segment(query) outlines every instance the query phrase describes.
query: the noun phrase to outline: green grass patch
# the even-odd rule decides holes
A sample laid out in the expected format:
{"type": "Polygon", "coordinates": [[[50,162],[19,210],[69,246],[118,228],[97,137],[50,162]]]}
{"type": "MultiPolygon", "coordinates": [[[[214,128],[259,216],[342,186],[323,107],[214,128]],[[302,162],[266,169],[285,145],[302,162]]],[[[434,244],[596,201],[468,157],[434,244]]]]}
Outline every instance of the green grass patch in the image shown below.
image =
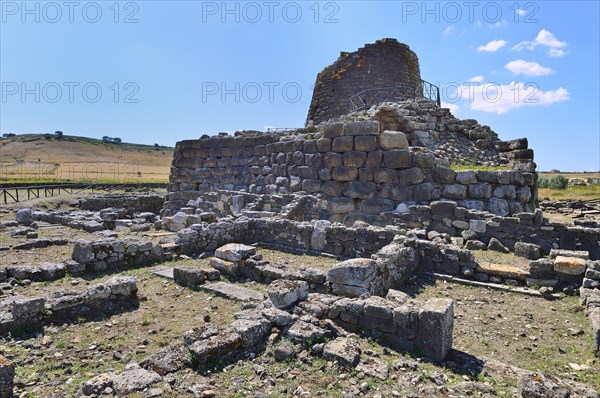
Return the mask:
{"type": "Polygon", "coordinates": [[[511,170],[506,166],[491,166],[479,165],[472,163],[467,163],[463,164],[450,164],[450,168],[455,171],[478,170],[492,171],[496,171],[511,170]]]}
{"type": "Polygon", "coordinates": [[[589,200],[600,198],[600,184],[593,184],[585,186],[574,186],[563,189],[539,188],[538,193],[538,198],[563,199],[589,200]]]}

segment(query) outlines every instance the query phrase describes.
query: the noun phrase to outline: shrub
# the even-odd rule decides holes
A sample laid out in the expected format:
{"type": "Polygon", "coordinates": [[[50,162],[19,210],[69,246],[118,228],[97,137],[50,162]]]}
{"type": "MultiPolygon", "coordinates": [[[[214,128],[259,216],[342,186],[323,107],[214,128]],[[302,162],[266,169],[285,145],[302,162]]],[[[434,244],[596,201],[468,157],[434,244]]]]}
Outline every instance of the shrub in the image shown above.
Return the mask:
{"type": "Polygon", "coordinates": [[[540,188],[556,189],[558,190],[567,189],[568,181],[564,176],[560,175],[559,176],[553,177],[547,178],[549,177],[541,177],[538,179],[537,186],[540,188]]]}

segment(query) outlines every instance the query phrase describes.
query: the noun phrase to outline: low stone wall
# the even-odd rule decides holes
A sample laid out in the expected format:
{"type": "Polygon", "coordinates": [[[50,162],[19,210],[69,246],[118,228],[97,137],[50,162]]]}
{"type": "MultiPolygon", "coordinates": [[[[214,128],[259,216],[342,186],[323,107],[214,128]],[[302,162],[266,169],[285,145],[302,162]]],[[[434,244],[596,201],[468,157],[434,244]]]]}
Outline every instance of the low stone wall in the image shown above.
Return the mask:
{"type": "Polygon", "coordinates": [[[463,208],[458,201],[436,201],[428,205],[416,205],[404,207],[402,214],[391,216],[397,219],[393,222],[408,229],[417,228],[424,228],[428,231],[435,231],[468,240],[478,240],[487,245],[492,238],[496,238],[505,246],[514,251],[515,243],[520,242],[537,244],[541,247],[543,255],[548,255],[552,249],[560,248],[562,249],[587,251],[592,260],[600,259],[600,228],[589,228],[578,226],[571,226],[560,223],[543,220],[542,212],[538,209],[533,213],[517,213],[510,217],[503,217],[487,212],[463,208]]]}
{"type": "Polygon", "coordinates": [[[200,253],[208,251],[212,251],[226,243],[237,242],[253,244],[260,243],[272,245],[299,251],[321,253],[326,253],[345,258],[358,257],[368,257],[392,241],[399,229],[391,226],[386,228],[370,226],[364,223],[351,227],[347,227],[341,224],[332,224],[327,221],[300,222],[291,220],[264,218],[252,219],[245,217],[236,218],[222,218],[213,223],[195,224],[178,232],[176,242],[184,253],[200,253]]]}
{"type": "Polygon", "coordinates": [[[346,330],[359,333],[382,341],[386,344],[401,351],[420,352],[429,358],[438,361],[444,360],[452,346],[453,322],[454,316],[452,300],[435,298],[426,301],[408,300],[408,295],[400,302],[375,296],[364,299],[356,299],[316,294],[311,294],[306,302],[301,303],[299,307],[310,313],[321,318],[325,317],[331,319],[346,330]]]}
{"type": "Polygon", "coordinates": [[[164,249],[161,245],[155,244],[150,241],[141,242],[129,239],[107,239],[95,241],[91,241],[80,239],[75,244],[72,254],[72,262],[67,262],[67,269],[69,273],[74,274],[80,273],[85,271],[90,272],[96,272],[103,271],[125,266],[135,266],[146,265],[171,259],[172,255],[169,251],[164,249]]]}
{"type": "Polygon", "coordinates": [[[149,194],[131,195],[103,195],[86,197],[79,200],[79,208],[83,210],[98,211],[109,207],[116,208],[125,208],[129,214],[145,212],[159,213],[163,206],[164,199],[164,195],[160,194],[150,193],[149,194]]]}
{"type": "Polygon", "coordinates": [[[13,398],[13,382],[15,374],[15,367],[13,363],[0,355],[0,398],[13,398]]]}
{"type": "Polygon", "coordinates": [[[5,335],[9,333],[21,333],[40,328],[44,322],[50,322],[72,320],[83,314],[88,314],[115,301],[130,300],[136,297],[137,287],[135,279],[131,277],[116,276],[111,278],[104,283],[90,286],[85,291],[56,292],[49,297],[28,298],[19,296],[6,299],[0,303],[0,335],[5,335]]]}
{"type": "MultiPolygon", "coordinates": [[[[345,122],[317,126],[314,132],[303,131],[296,134],[275,133],[241,137],[217,137],[177,142],[164,214],[172,214],[207,192],[223,189],[262,194],[288,193],[301,191],[311,194],[320,194],[326,203],[319,218],[343,222],[347,216],[373,215],[392,210],[402,202],[428,202],[439,199],[461,200],[464,207],[484,209],[503,216],[525,211],[532,212],[537,194],[534,173],[520,170],[504,171],[452,171],[447,159],[439,158],[429,149],[422,147],[409,147],[407,135],[399,131],[385,131],[377,120],[345,122]]],[[[529,161],[534,157],[532,151],[527,148],[527,140],[522,140],[513,146],[523,159],[529,161]]]]}

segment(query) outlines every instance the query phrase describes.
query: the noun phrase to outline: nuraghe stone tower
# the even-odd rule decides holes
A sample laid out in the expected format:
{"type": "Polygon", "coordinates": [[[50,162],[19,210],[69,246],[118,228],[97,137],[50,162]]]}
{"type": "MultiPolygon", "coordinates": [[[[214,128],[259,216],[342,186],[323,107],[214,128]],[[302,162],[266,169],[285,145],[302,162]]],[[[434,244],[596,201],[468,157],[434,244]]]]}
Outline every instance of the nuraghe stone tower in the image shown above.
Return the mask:
{"type": "Polygon", "coordinates": [[[302,218],[308,220],[320,219],[352,225],[356,221],[383,224],[395,223],[394,215],[413,205],[424,205],[441,200],[453,201],[463,208],[487,211],[502,216],[534,212],[537,197],[535,163],[526,138],[503,142],[495,132],[473,120],[459,120],[446,108],[439,107],[435,102],[418,95],[421,82],[417,57],[407,46],[392,39],[383,39],[352,54],[343,54],[337,62],[320,73],[309,113],[310,126],[291,130],[268,132],[236,132],[234,136],[222,135],[178,142],[174,154],[167,197],[162,215],[168,217],[180,212],[199,214],[206,203],[206,193],[235,192],[245,198],[234,206],[239,211],[282,209],[300,197],[305,205],[302,218]],[[407,98],[397,98],[349,112],[349,95],[376,86],[392,85],[401,82],[407,98]],[[456,171],[452,165],[472,166],[472,170],[456,171]],[[477,166],[495,166],[498,170],[490,170],[477,166]]]}
{"type": "MultiPolygon", "coordinates": [[[[365,95],[381,101],[385,99],[392,100],[413,99],[421,96],[421,80],[418,57],[407,45],[399,42],[395,39],[386,38],[379,40],[375,43],[366,45],[354,53],[341,52],[339,58],[331,65],[318,74],[314,88],[313,95],[307,118],[307,125],[318,124],[328,120],[348,113],[363,104],[360,98],[354,96],[366,90],[371,91],[365,95]]],[[[365,105],[370,108],[370,103],[365,105]]]]}

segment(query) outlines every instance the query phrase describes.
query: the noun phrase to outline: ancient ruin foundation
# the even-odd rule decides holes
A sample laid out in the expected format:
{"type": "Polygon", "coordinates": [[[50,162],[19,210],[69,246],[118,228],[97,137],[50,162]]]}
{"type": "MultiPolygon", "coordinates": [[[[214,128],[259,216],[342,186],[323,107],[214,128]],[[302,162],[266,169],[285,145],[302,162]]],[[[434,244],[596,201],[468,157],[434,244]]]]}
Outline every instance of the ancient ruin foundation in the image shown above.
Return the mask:
{"type": "MultiPolygon", "coordinates": [[[[526,139],[503,141],[488,127],[474,121],[455,119],[449,111],[423,99],[387,102],[307,127],[270,133],[238,133],[178,142],[164,204],[159,194],[87,197],[78,201],[78,209],[16,209],[15,219],[1,219],[2,252],[11,260],[0,265],[0,397],[23,396],[31,386],[52,396],[69,396],[72,379],[80,382],[71,393],[84,396],[124,396],[133,392],[146,396],[342,396],[348,388],[353,396],[408,396],[496,394],[497,384],[517,396],[547,396],[557,389],[566,396],[599,397],[589,386],[512,366],[512,359],[527,361],[555,349],[561,377],[567,364],[573,371],[593,373],[600,353],[600,221],[596,217],[576,220],[574,226],[546,219],[537,205],[535,164],[526,139]],[[84,375],[55,371],[72,365],[94,369],[84,375]],[[92,343],[74,338],[83,329],[99,340],[92,343]],[[495,357],[518,352],[524,358],[508,357],[511,366],[499,363],[495,357]],[[18,373],[52,375],[48,380],[26,380],[18,373]],[[572,311],[578,293],[582,311],[572,311]],[[472,351],[472,345],[483,346],[483,354],[472,351]]],[[[409,49],[388,39],[358,51],[363,66],[382,63],[377,57],[382,48],[409,49]]],[[[356,60],[355,54],[338,60],[356,60]]]]}

